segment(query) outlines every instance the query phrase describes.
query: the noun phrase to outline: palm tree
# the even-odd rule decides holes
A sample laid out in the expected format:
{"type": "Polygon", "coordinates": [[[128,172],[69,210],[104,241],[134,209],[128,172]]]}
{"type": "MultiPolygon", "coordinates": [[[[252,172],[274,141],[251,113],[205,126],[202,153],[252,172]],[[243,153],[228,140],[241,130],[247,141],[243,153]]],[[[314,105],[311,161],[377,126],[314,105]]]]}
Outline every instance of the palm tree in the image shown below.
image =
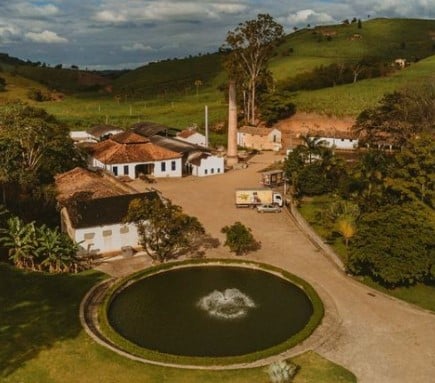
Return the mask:
{"type": "Polygon", "coordinates": [[[67,272],[74,268],[77,269],[74,264],[78,262],[75,256],[78,249],[78,245],[71,241],[65,234],[58,231],[58,229],[51,229],[43,225],[37,229],[38,235],[38,243],[37,254],[43,259],[40,265],[44,268],[48,268],[49,273],[56,272],[67,272]]]}
{"type": "Polygon", "coordinates": [[[355,221],[353,217],[349,215],[343,215],[345,216],[341,216],[337,222],[337,228],[338,232],[342,235],[345,241],[345,245],[348,249],[349,241],[356,233],[356,228],[355,221]]]}
{"type": "Polygon", "coordinates": [[[308,161],[310,165],[317,154],[318,155],[321,156],[326,144],[326,141],[322,139],[319,137],[311,137],[307,134],[305,135],[301,135],[300,138],[301,138],[303,143],[302,146],[305,147],[308,154],[308,161]]]}
{"type": "Polygon", "coordinates": [[[19,268],[29,268],[35,271],[35,257],[38,255],[35,253],[36,243],[36,232],[34,222],[26,224],[17,217],[8,219],[6,228],[2,237],[0,237],[0,244],[9,249],[9,259],[19,268]]]}

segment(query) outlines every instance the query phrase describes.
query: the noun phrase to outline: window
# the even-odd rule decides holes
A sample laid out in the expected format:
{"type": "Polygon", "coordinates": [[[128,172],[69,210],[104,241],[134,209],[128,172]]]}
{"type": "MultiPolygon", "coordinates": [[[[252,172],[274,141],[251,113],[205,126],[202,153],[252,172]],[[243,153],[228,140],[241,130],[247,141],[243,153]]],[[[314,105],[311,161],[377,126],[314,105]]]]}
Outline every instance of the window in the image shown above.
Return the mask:
{"type": "Polygon", "coordinates": [[[103,230],[102,234],[104,238],[105,237],[110,237],[112,234],[112,230],[103,230]]]}
{"type": "Polygon", "coordinates": [[[217,173],[220,173],[220,168],[217,168],[217,173]]]}
{"type": "Polygon", "coordinates": [[[128,165],[124,165],[124,175],[129,175],[129,166],[128,165]]]}
{"type": "Polygon", "coordinates": [[[118,167],[117,166],[113,166],[112,169],[113,174],[116,176],[118,175],[118,167]]]}
{"type": "Polygon", "coordinates": [[[161,162],[161,171],[164,172],[166,171],[166,163],[165,162],[161,162]]]}
{"type": "Polygon", "coordinates": [[[171,161],[171,170],[174,171],[176,170],[176,161],[171,161]]]}
{"type": "Polygon", "coordinates": [[[277,139],[276,135],[273,135],[273,141],[274,143],[278,140],[277,139]]]}
{"type": "Polygon", "coordinates": [[[211,168],[211,174],[214,174],[214,168],[211,168]]]}
{"type": "Polygon", "coordinates": [[[205,168],[204,174],[207,175],[208,174],[208,170],[206,169],[205,168]]]}
{"type": "Polygon", "coordinates": [[[120,230],[120,234],[125,234],[129,232],[129,227],[127,226],[121,226],[120,230]]]}
{"type": "Polygon", "coordinates": [[[84,240],[90,240],[94,238],[95,237],[95,233],[85,233],[84,236],[84,240]]]}

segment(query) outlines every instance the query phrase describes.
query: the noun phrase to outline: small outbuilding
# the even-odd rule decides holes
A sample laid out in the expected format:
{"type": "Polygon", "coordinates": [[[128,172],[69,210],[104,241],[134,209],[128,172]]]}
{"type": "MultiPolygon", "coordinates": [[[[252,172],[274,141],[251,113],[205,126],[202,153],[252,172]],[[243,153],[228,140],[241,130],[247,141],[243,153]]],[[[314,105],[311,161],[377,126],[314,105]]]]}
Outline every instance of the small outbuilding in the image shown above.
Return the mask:
{"type": "Polygon", "coordinates": [[[270,150],[279,151],[282,146],[281,140],[282,138],[281,131],[275,128],[257,127],[244,126],[239,128],[237,134],[237,145],[241,147],[252,149],[261,150],[270,150]]]}
{"type": "Polygon", "coordinates": [[[197,130],[193,128],[188,128],[178,133],[176,137],[178,139],[192,144],[201,146],[205,147],[207,146],[206,139],[205,135],[201,134],[202,133],[197,132],[197,130]]]}
{"type": "Polygon", "coordinates": [[[192,154],[188,159],[186,163],[187,172],[195,176],[201,177],[215,175],[224,173],[224,158],[219,156],[208,153],[202,152],[198,152],[192,154]]]}

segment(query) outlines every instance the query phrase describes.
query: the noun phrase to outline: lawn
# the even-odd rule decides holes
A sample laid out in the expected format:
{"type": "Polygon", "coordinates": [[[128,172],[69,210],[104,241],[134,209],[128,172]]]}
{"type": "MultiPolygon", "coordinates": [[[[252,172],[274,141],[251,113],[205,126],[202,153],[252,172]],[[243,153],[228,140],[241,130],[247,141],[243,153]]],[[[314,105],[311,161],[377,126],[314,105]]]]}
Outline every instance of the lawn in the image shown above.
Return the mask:
{"type": "MultiPolygon", "coordinates": [[[[368,277],[358,277],[359,280],[369,286],[390,295],[429,310],[435,311],[435,285],[430,285],[419,284],[409,287],[401,287],[393,289],[387,289],[374,281],[368,277]]],[[[305,219],[322,238],[327,238],[329,232],[316,217],[319,210],[326,208],[331,201],[331,197],[323,195],[305,199],[298,210],[305,219]]],[[[345,263],[347,255],[347,251],[341,238],[337,238],[329,242],[329,244],[345,263]]]]}
{"type": "MultiPolygon", "coordinates": [[[[100,346],[90,339],[80,326],[78,315],[79,304],[84,294],[91,286],[104,278],[103,274],[91,271],[73,275],[49,275],[41,273],[22,272],[4,264],[0,264],[0,288],[2,293],[0,298],[0,380],[4,383],[61,383],[66,382],[91,383],[180,382],[193,383],[230,381],[235,383],[268,382],[268,377],[264,368],[259,368],[229,371],[209,371],[166,368],[138,363],[122,357],[100,346]]],[[[356,382],[356,378],[352,373],[312,352],[307,352],[292,360],[301,367],[294,383],[315,383],[356,382]]]]}

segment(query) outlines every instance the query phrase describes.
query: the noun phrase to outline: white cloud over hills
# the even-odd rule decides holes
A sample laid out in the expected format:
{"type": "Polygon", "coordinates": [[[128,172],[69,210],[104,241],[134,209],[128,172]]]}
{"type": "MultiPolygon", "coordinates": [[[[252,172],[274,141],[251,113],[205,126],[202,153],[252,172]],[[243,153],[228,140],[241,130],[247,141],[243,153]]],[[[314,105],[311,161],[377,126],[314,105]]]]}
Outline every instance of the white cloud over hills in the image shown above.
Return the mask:
{"type": "Polygon", "coordinates": [[[227,32],[243,21],[255,18],[258,13],[269,13],[290,32],[296,27],[336,23],[346,18],[391,17],[435,18],[435,0],[367,0],[363,2],[355,0],[307,0],[303,2],[293,0],[283,1],[257,0],[189,0],[94,0],[90,1],[62,0],[16,0],[12,1],[0,1],[0,51],[25,59],[46,62],[52,64],[73,62],[81,66],[94,67],[118,67],[124,63],[143,63],[160,59],[216,51],[224,40],[227,32]]]}

